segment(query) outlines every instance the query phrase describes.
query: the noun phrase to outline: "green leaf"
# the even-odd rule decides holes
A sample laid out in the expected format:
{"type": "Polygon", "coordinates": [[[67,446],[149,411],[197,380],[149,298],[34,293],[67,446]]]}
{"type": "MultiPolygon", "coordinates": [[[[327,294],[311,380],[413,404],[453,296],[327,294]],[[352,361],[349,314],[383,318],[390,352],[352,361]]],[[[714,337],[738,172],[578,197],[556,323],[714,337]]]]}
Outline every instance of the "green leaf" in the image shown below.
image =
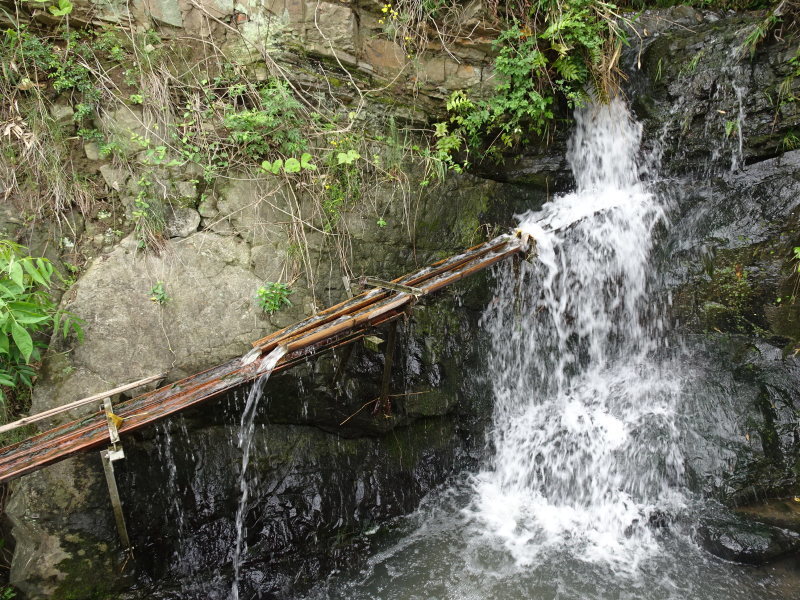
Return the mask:
{"type": "Polygon", "coordinates": [[[15,384],[8,374],[4,373],[0,373],[0,385],[6,386],[9,387],[14,387],[15,384]]]}
{"type": "Polygon", "coordinates": [[[21,267],[20,263],[15,261],[10,264],[8,270],[10,279],[21,289],[24,289],[23,274],[22,265],[21,267]]]}
{"type": "Polygon", "coordinates": [[[29,360],[33,350],[33,342],[29,333],[22,327],[16,323],[12,323],[11,330],[12,337],[16,345],[26,362],[29,360]]]}
{"type": "Polygon", "coordinates": [[[37,316],[31,315],[20,314],[15,316],[16,322],[23,324],[34,324],[39,323],[50,320],[50,317],[47,315],[41,315],[37,316]]]}
{"type": "Polygon", "coordinates": [[[356,151],[351,149],[346,152],[341,152],[337,154],[337,164],[341,165],[344,164],[351,165],[362,156],[356,151]]]}
{"type": "Polygon", "coordinates": [[[303,153],[300,160],[301,166],[304,170],[316,170],[317,168],[315,164],[311,163],[312,155],[308,153],[303,153]]]}
{"type": "Polygon", "coordinates": [[[0,334],[0,354],[9,355],[9,343],[8,336],[4,334],[0,334]]]}
{"type": "Polygon", "coordinates": [[[36,268],[31,260],[24,260],[20,262],[33,281],[47,288],[49,284],[42,275],[36,268]]]}
{"type": "Polygon", "coordinates": [[[25,372],[19,371],[18,371],[17,375],[20,380],[24,385],[28,387],[32,387],[32,382],[31,375],[25,372]]]}
{"type": "Polygon", "coordinates": [[[295,158],[287,158],[284,164],[284,169],[286,173],[296,173],[300,172],[301,168],[301,163],[295,158]]]}
{"type": "Polygon", "coordinates": [[[63,16],[68,15],[72,12],[73,8],[73,3],[69,0],[58,0],[58,7],[54,6],[49,7],[49,11],[55,16],[63,16]]]}

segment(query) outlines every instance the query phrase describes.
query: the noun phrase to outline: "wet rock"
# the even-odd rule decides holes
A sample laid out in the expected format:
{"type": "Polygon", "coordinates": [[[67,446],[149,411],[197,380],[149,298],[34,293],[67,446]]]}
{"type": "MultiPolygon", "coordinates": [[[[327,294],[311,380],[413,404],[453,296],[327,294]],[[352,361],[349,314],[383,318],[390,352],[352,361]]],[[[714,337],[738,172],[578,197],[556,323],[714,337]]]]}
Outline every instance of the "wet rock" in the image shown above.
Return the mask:
{"type": "Polygon", "coordinates": [[[736,507],[734,511],[738,514],[749,519],[798,533],[800,533],[800,497],[793,497],[785,500],[774,500],[763,503],[747,506],[736,507]]]}
{"type": "Polygon", "coordinates": [[[800,549],[800,536],[785,530],[760,523],[744,521],[732,515],[728,518],[717,518],[706,520],[698,530],[698,538],[703,547],[712,554],[723,559],[746,564],[762,565],[800,549]]]}

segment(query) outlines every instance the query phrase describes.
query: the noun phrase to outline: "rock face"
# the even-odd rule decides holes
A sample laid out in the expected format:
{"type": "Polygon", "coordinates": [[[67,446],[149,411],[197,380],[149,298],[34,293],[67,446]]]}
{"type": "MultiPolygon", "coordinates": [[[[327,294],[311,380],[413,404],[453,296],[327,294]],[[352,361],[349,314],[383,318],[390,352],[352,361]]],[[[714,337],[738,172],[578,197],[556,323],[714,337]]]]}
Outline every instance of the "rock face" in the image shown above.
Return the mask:
{"type": "MultiPolygon", "coordinates": [[[[343,275],[390,279],[486,239],[486,223],[510,224],[510,216],[531,201],[542,203],[553,187],[512,186],[465,175],[449,177],[441,186],[417,187],[428,165],[377,149],[370,159],[387,167],[385,180],[366,190],[360,203],[347,198],[333,209],[338,226],[333,232],[322,207],[297,187],[260,172],[228,172],[209,185],[200,166],[189,160],[167,161],[164,144],[172,144],[162,105],[153,110],[141,101],[103,106],[90,125],[104,132],[106,144],[82,143],[79,158],[97,177],[101,206],[62,241],[91,259],[61,304],[85,321],[86,340],[79,345],[56,340],[43,365],[31,406],[36,412],[163,371],[167,383],[247,352],[251,341],[347,297],[343,275]],[[291,306],[269,315],[256,306],[255,291],[266,282],[291,283],[291,306]],[[164,228],[157,252],[142,249],[145,204],[164,228]]],[[[371,413],[382,376],[382,355],[358,348],[339,371],[340,353],[272,384],[285,393],[258,414],[264,426],[250,472],[257,481],[248,518],[251,540],[245,572],[247,589],[288,593],[298,565],[288,549],[308,547],[307,573],[297,584],[353,558],[353,540],[372,522],[412,510],[424,492],[479,453],[486,410],[475,354],[481,348],[475,332],[477,315],[489,297],[487,279],[476,279],[439,305],[419,306],[398,337],[392,417],[371,413]],[[325,490],[335,486],[343,491],[339,502],[326,497],[325,490]],[[277,459],[264,447],[281,449],[277,459]]],[[[117,466],[129,527],[139,550],[131,562],[121,554],[97,456],[77,457],[18,481],[7,510],[17,540],[10,581],[28,598],[105,598],[138,583],[144,598],[195,580],[198,598],[227,597],[228,566],[215,575],[201,565],[229,565],[240,461],[235,431],[242,398],[226,400],[226,407],[168,422],[156,436],[126,441],[126,464],[117,466]]],[[[491,84],[490,43],[480,1],[458,8],[466,37],[449,37],[451,53],[419,52],[412,57],[402,38],[384,33],[380,3],[245,2],[168,0],[118,1],[75,0],[71,24],[123,24],[138,36],[153,32],[172,50],[191,38],[220,47],[228,62],[263,82],[276,64],[307,94],[318,94],[381,124],[427,121],[454,88],[480,95],[491,84]],[[386,88],[361,105],[354,81],[363,87],[386,88]]],[[[73,128],[74,109],[64,104],[52,118],[73,128]]],[[[21,227],[14,215],[2,215],[1,226],[12,233],[21,227]]],[[[78,271],[73,259],[61,253],[65,274],[78,271]]]]}
{"type": "Polygon", "coordinates": [[[800,206],[797,170],[800,154],[787,143],[800,118],[797,104],[770,101],[786,93],[795,94],[799,82],[789,75],[787,59],[790,47],[776,42],[764,43],[752,57],[743,48],[744,40],[753,29],[755,16],[724,16],[682,8],[668,14],[646,13],[640,22],[641,32],[650,34],[640,55],[627,58],[632,66],[638,60],[643,68],[631,70],[628,91],[662,175],[661,192],[672,200],[669,209],[670,224],[661,246],[661,268],[665,274],[664,299],[680,337],[698,359],[687,389],[703,400],[702,439],[693,440],[688,470],[697,488],[732,504],[800,492],[797,467],[800,456],[796,427],[800,406],[798,362],[795,351],[800,341],[794,322],[798,304],[796,295],[797,271],[793,248],[800,245],[797,219],[800,206]]]}
{"type": "MultiPolygon", "coordinates": [[[[396,33],[388,35],[384,32],[393,30],[384,23],[393,19],[381,10],[384,3],[370,0],[354,2],[307,2],[303,0],[272,0],[266,2],[215,0],[140,0],[136,2],[117,0],[76,0],[71,18],[75,21],[103,25],[124,23],[140,33],[156,29],[162,36],[204,40],[213,39],[227,56],[242,63],[259,60],[263,50],[271,51],[279,62],[293,63],[298,50],[350,69],[357,78],[368,77],[391,83],[393,90],[414,104],[414,99],[441,99],[454,89],[463,89],[479,94],[493,86],[491,63],[491,42],[495,33],[488,19],[488,5],[480,0],[476,0],[453,6],[448,22],[458,24],[443,27],[439,34],[429,33],[432,48],[440,48],[445,41],[449,52],[426,52],[410,45],[400,29],[395,28],[396,33]]],[[[439,103],[428,102],[427,108],[441,110],[439,103]]]]}

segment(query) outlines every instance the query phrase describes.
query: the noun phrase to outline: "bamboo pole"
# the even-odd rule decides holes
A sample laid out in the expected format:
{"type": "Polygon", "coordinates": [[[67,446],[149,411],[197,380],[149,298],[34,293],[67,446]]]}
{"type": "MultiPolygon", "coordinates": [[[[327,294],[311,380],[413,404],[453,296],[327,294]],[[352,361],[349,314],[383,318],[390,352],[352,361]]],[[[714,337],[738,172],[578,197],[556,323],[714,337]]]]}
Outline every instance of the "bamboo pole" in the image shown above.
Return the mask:
{"type": "Polygon", "coordinates": [[[78,400],[62,406],[52,408],[37,414],[25,417],[13,422],[0,426],[0,434],[32,423],[46,419],[71,410],[138,387],[166,377],[166,373],[160,373],[119,387],[78,400]]]}
{"type": "MultiPolygon", "coordinates": [[[[384,290],[370,290],[270,335],[253,344],[261,356],[279,344],[287,346],[288,351],[272,372],[282,371],[306,360],[311,355],[349,343],[361,337],[372,328],[399,318],[416,299],[413,295],[384,290]]],[[[207,400],[254,379],[257,375],[259,360],[247,363],[238,357],[227,362],[169,385],[117,404],[115,412],[125,420],[119,432],[123,435],[207,400]]],[[[108,441],[108,430],[100,412],[65,424],[0,450],[0,483],[39,469],[76,453],[101,446],[108,441]]],[[[528,247],[523,241],[507,236],[501,236],[458,255],[437,262],[414,273],[395,279],[395,283],[421,288],[425,296],[514,254],[525,251],[528,247]]],[[[77,402],[88,403],[119,391],[112,390],[77,402]]],[[[50,411],[69,410],[73,403],[50,411]]],[[[128,385],[141,385],[144,381],[128,385]]]]}

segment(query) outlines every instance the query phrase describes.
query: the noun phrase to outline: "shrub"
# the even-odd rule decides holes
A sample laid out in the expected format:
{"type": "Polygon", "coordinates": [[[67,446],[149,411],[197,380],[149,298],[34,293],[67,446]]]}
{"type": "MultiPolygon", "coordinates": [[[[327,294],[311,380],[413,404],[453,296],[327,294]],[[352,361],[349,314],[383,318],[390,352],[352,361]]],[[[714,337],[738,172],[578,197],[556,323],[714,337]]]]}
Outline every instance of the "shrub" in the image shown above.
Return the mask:
{"type": "Polygon", "coordinates": [[[288,284],[275,282],[268,282],[263,286],[259,287],[255,296],[258,306],[266,313],[273,314],[285,306],[291,306],[291,302],[288,297],[292,292],[289,288],[288,284]]]}
{"type": "Polygon", "coordinates": [[[53,283],[54,269],[48,259],[28,257],[24,247],[6,240],[0,240],[0,401],[6,413],[4,388],[13,390],[20,385],[31,387],[35,371],[34,364],[41,359],[40,349],[47,346],[37,338],[53,328],[65,337],[74,332],[82,339],[81,321],[69,313],[58,311],[48,292],[53,283]]]}

